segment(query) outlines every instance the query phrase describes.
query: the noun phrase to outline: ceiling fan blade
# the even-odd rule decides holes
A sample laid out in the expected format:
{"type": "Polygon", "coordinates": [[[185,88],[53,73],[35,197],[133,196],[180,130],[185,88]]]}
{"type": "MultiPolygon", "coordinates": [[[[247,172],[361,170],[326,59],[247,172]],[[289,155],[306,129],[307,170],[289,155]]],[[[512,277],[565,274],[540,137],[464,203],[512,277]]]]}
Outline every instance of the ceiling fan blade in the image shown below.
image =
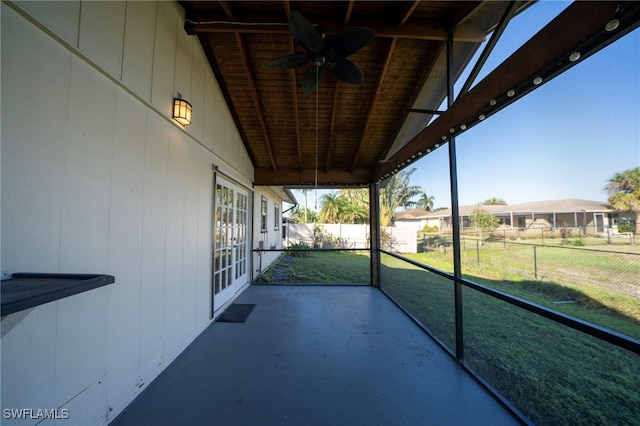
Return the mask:
{"type": "Polygon", "coordinates": [[[375,32],[373,29],[361,27],[355,27],[340,31],[326,41],[325,46],[325,50],[330,57],[339,58],[344,58],[358,51],[365,45],[375,36],[375,32]]]}
{"type": "Polygon", "coordinates": [[[279,69],[287,69],[296,68],[304,65],[310,60],[306,54],[293,54],[273,59],[267,62],[262,65],[268,68],[279,69]]]}
{"type": "Polygon", "coordinates": [[[314,66],[306,71],[304,75],[303,84],[303,91],[305,96],[308,96],[314,92],[318,87],[322,81],[324,77],[324,69],[318,66],[314,66]]]}
{"type": "Polygon", "coordinates": [[[324,45],[322,38],[320,34],[307,19],[302,16],[299,12],[291,11],[289,18],[289,29],[297,43],[304,47],[308,51],[312,53],[316,53],[322,49],[324,45]]]}
{"type": "Polygon", "coordinates": [[[363,84],[364,80],[361,70],[352,62],[347,59],[343,58],[339,59],[335,62],[335,65],[327,67],[327,73],[334,78],[340,81],[352,84],[359,85],[363,84]]]}

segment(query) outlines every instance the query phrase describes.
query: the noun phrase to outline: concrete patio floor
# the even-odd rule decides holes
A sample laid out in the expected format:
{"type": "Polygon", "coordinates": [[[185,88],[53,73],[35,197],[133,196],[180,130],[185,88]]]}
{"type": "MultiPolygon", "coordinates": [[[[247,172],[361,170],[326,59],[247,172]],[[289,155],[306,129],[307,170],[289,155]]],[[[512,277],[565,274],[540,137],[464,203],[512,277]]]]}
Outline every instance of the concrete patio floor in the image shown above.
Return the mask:
{"type": "Polygon", "coordinates": [[[245,323],[213,323],[154,381],[113,421],[112,425],[376,425],[511,425],[520,423],[379,290],[368,286],[279,286],[251,285],[235,302],[257,304],[245,323]]]}

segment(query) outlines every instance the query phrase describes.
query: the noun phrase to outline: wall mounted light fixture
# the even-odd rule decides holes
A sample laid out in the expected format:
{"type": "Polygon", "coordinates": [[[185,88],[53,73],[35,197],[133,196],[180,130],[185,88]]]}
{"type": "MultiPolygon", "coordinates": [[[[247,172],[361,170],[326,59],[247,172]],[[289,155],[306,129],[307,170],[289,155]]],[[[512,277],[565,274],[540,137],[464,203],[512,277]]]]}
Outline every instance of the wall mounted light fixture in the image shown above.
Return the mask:
{"type": "Polygon", "coordinates": [[[191,121],[192,107],[190,103],[185,100],[178,98],[174,98],[173,111],[173,119],[175,120],[184,126],[190,125],[191,121]]]}

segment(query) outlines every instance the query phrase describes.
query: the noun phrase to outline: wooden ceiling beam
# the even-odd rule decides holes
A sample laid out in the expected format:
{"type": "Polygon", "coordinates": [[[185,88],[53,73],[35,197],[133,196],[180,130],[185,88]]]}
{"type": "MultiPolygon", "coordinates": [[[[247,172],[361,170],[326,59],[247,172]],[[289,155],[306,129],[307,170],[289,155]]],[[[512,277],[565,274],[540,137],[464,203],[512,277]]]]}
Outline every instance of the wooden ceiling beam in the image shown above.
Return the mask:
{"type": "Polygon", "coordinates": [[[283,4],[285,12],[285,14],[288,20],[291,10],[290,4],[289,0],[283,0],[283,4]]]}
{"type": "Polygon", "coordinates": [[[229,20],[233,21],[237,20],[233,12],[231,4],[226,0],[218,0],[219,3],[225,14],[229,20]]]}
{"type": "Polygon", "coordinates": [[[351,14],[353,10],[354,2],[356,0],[352,0],[348,2],[347,9],[345,14],[344,25],[348,25],[351,17],[351,14]]]}
{"type": "Polygon", "coordinates": [[[405,9],[401,15],[400,21],[398,23],[398,27],[402,27],[407,21],[413,13],[420,2],[420,0],[414,0],[413,2],[408,4],[405,9]]]}
{"type": "Polygon", "coordinates": [[[259,96],[257,92],[255,81],[251,69],[248,56],[246,44],[242,34],[236,32],[236,42],[243,62],[245,74],[247,78],[253,101],[257,117],[261,126],[264,140],[270,161],[273,172],[276,172],[277,168],[272,149],[267,127],[259,96]]]}
{"type": "MultiPolygon", "coordinates": [[[[316,171],[311,168],[300,170],[296,168],[279,168],[276,173],[271,168],[258,167],[254,169],[254,185],[261,186],[265,185],[272,186],[286,185],[287,186],[315,186],[316,171]]],[[[359,168],[351,172],[341,169],[317,170],[317,178],[320,186],[329,187],[343,185],[360,187],[368,185],[371,181],[372,177],[372,169],[359,168]]]]}
{"type": "Polygon", "coordinates": [[[389,45],[385,56],[385,60],[377,80],[375,91],[369,103],[369,107],[366,118],[364,127],[361,134],[360,140],[358,144],[357,150],[352,163],[351,170],[355,170],[370,125],[374,109],[375,109],[378,96],[380,92],[392,57],[396,46],[397,39],[392,39],[389,45]]]}
{"type": "MultiPolygon", "coordinates": [[[[383,21],[376,21],[368,19],[354,19],[349,22],[349,27],[366,27],[374,29],[378,38],[390,38],[447,41],[448,29],[440,22],[428,20],[409,19],[401,28],[383,21]]],[[[277,24],[278,18],[273,18],[269,21],[245,23],[236,22],[204,21],[189,17],[184,26],[186,32],[191,35],[202,33],[230,33],[290,35],[287,23],[277,24]]],[[[469,27],[456,32],[454,42],[484,42],[486,34],[469,27]]],[[[325,29],[328,36],[346,28],[346,25],[338,24],[330,21],[326,18],[320,18],[311,22],[315,25],[322,25],[325,29]]]]}

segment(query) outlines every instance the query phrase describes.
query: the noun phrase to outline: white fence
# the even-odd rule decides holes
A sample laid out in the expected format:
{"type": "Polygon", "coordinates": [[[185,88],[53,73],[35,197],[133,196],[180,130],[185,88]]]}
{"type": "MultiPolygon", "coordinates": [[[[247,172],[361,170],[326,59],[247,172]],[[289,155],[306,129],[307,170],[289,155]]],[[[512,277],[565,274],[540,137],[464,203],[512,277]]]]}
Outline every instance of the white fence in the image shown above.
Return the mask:
{"type": "MultiPolygon", "coordinates": [[[[369,226],[362,224],[295,224],[289,223],[287,226],[285,246],[302,242],[312,247],[326,248],[334,247],[369,249],[369,226]]],[[[382,238],[383,248],[397,253],[417,253],[417,234],[414,229],[393,227],[387,227],[382,230],[388,234],[387,238],[382,238]]]]}

